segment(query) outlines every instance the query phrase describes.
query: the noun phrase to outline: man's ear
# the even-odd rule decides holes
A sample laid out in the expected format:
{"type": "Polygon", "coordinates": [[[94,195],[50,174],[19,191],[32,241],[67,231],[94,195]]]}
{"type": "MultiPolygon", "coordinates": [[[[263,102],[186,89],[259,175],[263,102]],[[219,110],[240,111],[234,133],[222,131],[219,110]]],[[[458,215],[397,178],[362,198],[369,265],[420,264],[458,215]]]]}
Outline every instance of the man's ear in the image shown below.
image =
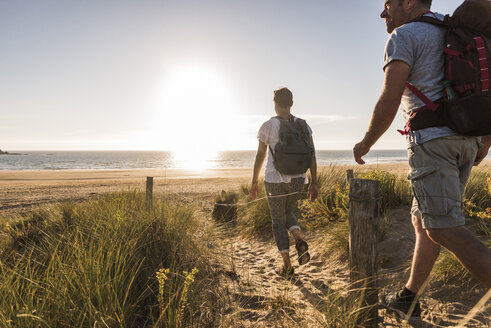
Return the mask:
{"type": "Polygon", "coordinates": [[[403,8],[404,8],[406,12],[412,12],[416,7],[419,3],[419,0],[403,0],[403,8]]]}

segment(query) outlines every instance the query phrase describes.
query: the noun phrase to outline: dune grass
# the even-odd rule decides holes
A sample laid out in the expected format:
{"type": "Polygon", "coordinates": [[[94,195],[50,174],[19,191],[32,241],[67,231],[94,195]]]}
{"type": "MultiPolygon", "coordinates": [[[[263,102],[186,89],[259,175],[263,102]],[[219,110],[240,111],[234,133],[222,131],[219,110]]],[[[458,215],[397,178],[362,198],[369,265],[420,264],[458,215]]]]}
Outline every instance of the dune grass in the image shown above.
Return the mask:
{"type": "MultiPolygon", "coordinates": [[[[349,191],[344,168],[332,166],[319,171],[318,180],[320,191],[318,199],[313,202],[302,200],[300,205],[302,216],[299,221],[301,225],[310,230],[323,231],[326,235],[324,248],[327,252],[344,256],[348,255],[349,235],[348,211],[349,207],[349,191]]],[[[464,194],[464,211],[466,216],[477,220],[479,228],[477,232],[491,245],[491,174],[488,168],[475,168],[472,172],[464,194]]],[[[381,198],[379,203],[381,216],[379,239],[383,239],[386,231],[391,228],[385,214],[388,210],[402,206],[410,206],[412,201],[412,192],[410,184],[405,176],[397,176],[391,173],[379,170],[355,171],[355,178],[371,179],[380,181],[381,198]]],[[[244,235],[265,238],[271,238],[271,220],[266,198],[244,207],[239,208],[237,221],[239,229],[244,235]]],[[[461,278],[470,279],[470,276],[452,254],[443,252],[435,266],[435,272],[445,279],[461,278]]],[[[248,186],[243,186],[238,193],[239,202],[250,202],[248,186]]],[[[265,196],[263,183],[261,181],[259,198],[265,196]]]]}
{"type": "MultiPolygon", "coordinates": [[[[259,189],[257,197],[259,200],[253,202],[246,206],[242,206],[238,208],[237,217],[237,227],[241,234],[248,237],[267,239],[272,237],[271,228],[271,219],[267,199],[263,198],[266,194],[263,179],[259,183],[259,189]]],[[[242,203],[251,202],[252,200],[249,196],[249,186],[242,186],[239,191],[239,202],[242,203]]]]}
{"type": "Polygon", "coordinates": [[[11,240],[0,256],[0,327],[179,327],[188,325],[209,324],[214,320],[214,306],[210,295],[216,294],[216,289],[209,278],[210,270],[203,247],[206,238],[195,236],[199,225],[193,215],[194,211],[191,207],[179,206],[163,200],[155,201],[149,210],[145,205],[144,194],[134,192],[108,195],[97,200],[79,204],[67,203],[36,210],[21,221],[8,227],[11,240]]]}

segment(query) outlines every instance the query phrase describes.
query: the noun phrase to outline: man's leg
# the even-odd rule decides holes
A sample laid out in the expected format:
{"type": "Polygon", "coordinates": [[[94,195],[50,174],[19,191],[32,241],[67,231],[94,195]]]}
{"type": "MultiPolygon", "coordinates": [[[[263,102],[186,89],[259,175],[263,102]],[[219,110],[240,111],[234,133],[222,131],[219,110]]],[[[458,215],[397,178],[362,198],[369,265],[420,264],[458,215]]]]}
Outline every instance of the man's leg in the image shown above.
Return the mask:
{"type": "Polygon", "coordinates": [[[296,242],[297,241],[305,238],[305,236],[300,227],[293,229],[290,231],[292,234],[296,242]]]}
{"type": "Polygon", "coordinates": [[[406,288],[414,293],[418,292],[428,277],[439,254],[440,250],[440,245],[436,244],[430,239],[422,225],[421,219],[417,215],[412,215],[412,221],[415,232],[416,239],[412,262],[411,270],[409,279],[406,285],[406,288]]]}
{"type": "Polygon", "coordinates": [[[283,260],[283,267],[286,269],[291,269],[292,267],[290,259],[290,255],[289,252],[280,252],[281,255],[283,260]]]}
{"type": "Polygon", "coordinates": [[[295,239],[295,245],[297,252],[298,257],[298,261],[300,265],[304,265],[310,261],[310,255],[308,252],[308,244],[303,240],[305,236],[298,224],[297,218],[300,217],[300,211],[298,207],[298,201],[301,197],[301,193],[303,189],[305,178],[293,178],[290,183],[291,191],[289,191],[296,194],[288,196],[287,200],[286,209],[286,225],[289,231],[291,232],[295,239]]]}
{"type": "MultiPolygon", "coordinates": [[[[268,197],[268,205],[272,221],[272,228],[273,234],[278,250],[281,255],[285,269],[289,270],[292,268],[290,260],[289,247],[289,238],[286,226],[286,214],[285,209],[286,201],[286,197],[268,197]]],[[[265,182],[265,188],[268,196],[278,196],[286,193],[283,184],[279,183],[271,183],[265,182]]]]}
{"type": "Polygon", "coordinates": [[[435,242],[443,246],[453,253],[466,269],[479,281],[487,288],[491,288],[491,250],[488,248],[464,226],[459,226],[461,227],[437,229],[427,229],[428,236],[435,242]]]}
{"type": "MultiPolygon", "coordinates": [[[[301,197],[301,194],[294,194],[287,197],[286,212],[286,226],[293,236],[296,242],[301,239],[305,239],[305,236],[298,224],[297,218],[301,215],[298,206],[298,201],[301,197]]],[[[291,188],[290,192],[294,193],[295,192],[301,193],[302,192],[305,179],[301,178],[293,178],[290,184],[291,188]]]]}
{"type": "MultiPolygon", "coordinates": [[[[436,244],[428,237],[420,219],[418,210],[412,213],[412,222],[415,232],[416,239],[411,268],[410,276],[404,288],[398,292],[385,295],[384,302],[387,307],[397,312],[402,316],[407,318],[407,316],[415,317],[419,317],[421,310],[418,300],[416,296],[428,278],[440,251],[440,245],[436,244]]],[[[414,201],[412,205],[417,205],[414,201]]]]}

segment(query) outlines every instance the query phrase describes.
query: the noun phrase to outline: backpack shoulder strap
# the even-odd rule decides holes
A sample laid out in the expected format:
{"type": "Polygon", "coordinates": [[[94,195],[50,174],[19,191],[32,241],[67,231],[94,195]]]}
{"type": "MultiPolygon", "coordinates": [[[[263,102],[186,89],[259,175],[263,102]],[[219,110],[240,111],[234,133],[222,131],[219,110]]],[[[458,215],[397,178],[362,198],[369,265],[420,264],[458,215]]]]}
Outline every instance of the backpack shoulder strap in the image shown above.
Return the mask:
{"type": "Polygon", "coordinates": [[[302,132],[303,138],[306,143],[310,143],[310,138],[309,140],[310,134],[309,130],[307,126],[306,120],[300,118],[296,118],[295,124],[300,127],[300,131],[302,132]]]}
{"type": "Polygon", "coordinates": [[[450,18],[449,15],[446,15],[443,21],[440,20],[435,17],[427,16],[421,16],[417,18],[412,20],[411,22],[421,22],[430,24],[435,25],[441,27],[449,27],[449,22],[450,18]]]}

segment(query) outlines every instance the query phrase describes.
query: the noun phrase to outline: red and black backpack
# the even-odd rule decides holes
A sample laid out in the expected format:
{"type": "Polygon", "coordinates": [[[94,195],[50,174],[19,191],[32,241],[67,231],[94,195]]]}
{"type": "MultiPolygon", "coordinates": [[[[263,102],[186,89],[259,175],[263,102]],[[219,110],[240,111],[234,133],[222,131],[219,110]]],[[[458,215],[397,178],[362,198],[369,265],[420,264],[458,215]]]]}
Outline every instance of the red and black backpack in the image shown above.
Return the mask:
{"type": "Polygon", "coordinates": [[[418,17],[415,21],[429,23],[446,28],[446,46],[443,51],[445,56],[445,90],[443,99],[434,103],[408,82],[405,86],[426,104],[414,112],[406,124],[405,133],[429,127],[440,126],[447,126],[460,134],[472,136],[482,136],[491,134],[491,94],[490,81],[491,59],[491,0],[466,0],[455,11],[451,17],[447,15],[443,21],[427,16],[418,17]]]}

